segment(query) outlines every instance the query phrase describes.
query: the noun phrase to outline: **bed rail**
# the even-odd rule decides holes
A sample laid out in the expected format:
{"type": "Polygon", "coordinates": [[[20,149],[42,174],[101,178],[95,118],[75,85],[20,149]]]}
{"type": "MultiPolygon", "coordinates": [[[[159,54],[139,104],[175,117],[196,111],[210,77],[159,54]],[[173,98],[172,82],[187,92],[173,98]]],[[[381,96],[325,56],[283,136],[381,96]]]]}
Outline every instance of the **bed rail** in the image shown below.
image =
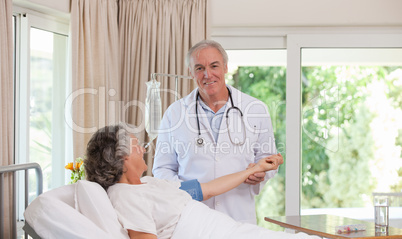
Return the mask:
{"type": "MultiPolygon", "coordinates": [[[[3,206],[3,182],[5,173],[13,173],[13,180],[12,199],[15,205],[16,203],[16,191],[17,187],[16,181],[17,171],[25,170],[25,180],[24,184],[25,192],[25,209],[28,205],[28,169],[35,169],[36,173],[37,181],[37,195],[40,195],[43,191],[43,179],[41,167],[38,163],[24,163],[26,164],[10,165],[4,166],[0,166],[0,218],[4,218],[3,206]]],[[[13,230],[12,234],[12,238],[17,238],[16,205],[13,206],[12,213],[12,226],[13,230]]],[[[4,226],[2,221],[0,224],[0,232],[4,233],[4,226]]],[[[25,233],[25,238],[27,238],[27,233],[25,233]]],[[[0,235],[1,238],[4,235],[0,235]]]]}

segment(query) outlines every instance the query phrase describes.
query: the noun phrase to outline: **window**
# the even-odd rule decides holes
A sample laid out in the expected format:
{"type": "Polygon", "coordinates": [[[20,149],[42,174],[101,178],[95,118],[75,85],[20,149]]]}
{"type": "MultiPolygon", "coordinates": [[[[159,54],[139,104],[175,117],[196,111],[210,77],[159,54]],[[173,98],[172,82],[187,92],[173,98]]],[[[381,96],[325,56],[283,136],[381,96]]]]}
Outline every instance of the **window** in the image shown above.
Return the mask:
{"type": "Polygon", "coordinates": [[[301,214],[330,214],[365,220],[372,220],[372,192],[399,192],[402,188],[402,162],[401,158],[402,120],[402,98],[402,48],[339,48],[335,49],[327,48],[303,48],[301,52],[302,58],[302,135],[301,214]]]}
{"type": "Polygon", "coordinates": [[[63,110],[65,96],[67,51],[67,36],[49,31],[31,27],[30,30],[30,54],[29,111],[29,160],[40,164],[42,168],[44,176],[44,190],[50,189],[64,184],[64,177],[60,177],[64,171],[64,138],[54,137],[58,135],[64,135],[63,110]]]}
{"type": "MultiPolygon", "coordinates": [[[[401,65],[402,35],[393,34],[328,34],[326,35],[289,35],[287,39],[289,55],[287,77],[287,91],[287,133],[292,132],[292,138],[287,137],[287,163],[294,166],[286,168],[286,198],[293,199],[286,202],[286,215],[318,214],[320,210],[331,208],[331,214],[342,212],[340,208],[349,207],[356,208],[371,207],[366,219],[373,220],[371,193],[377,190],[392,190],[400,186],[398,182],[389,182],[388,177],[399,173],[397,167],[391,172],[388,166],[382,168],[376,161],[393,160],[400,163],[400,131],[391,118],[399,115],[399,86],[401,65]],[[344,183],[340,189],[339,181],[345,179],[344,183]]],[[[359,213],[354,213],[353,217],[360,217],[359,213]]]]}
{"type": "MultiPolygon", "coordinates": [[[[286,61],[283,65],[286,69],[286,112],[286,127],[284,139],[286,148],[285,167],[285,215],[314,214],[326,209],[342,211],[342,208],[349,207],[359,208],[370,207],[370,211],[367,215],[373,219],[371,203],[371,193],[375,191],[390,191],[401,190],[401,146],[400,113],[400,90],[402,47],[402,35],[380,32],[376,29],[356,29],[357,34],[350,34],[349,29],[336,29],[334,34],[320,34],[324,29],[305,28],[311,34],[291,34],[302,30],[296,29],[280,30],[268,28],[266,32],[256,30],[216,29],[212,37],[226,48],[238,52],[247,49],[257,52],[261,49],[286,49],[286,61]],[[362,99],[370,99],[368,92],[369,88],[383,89],[381,106],[379,110],[389,109],[388,118],[372,118],[369,124],[371,135],[376,134],[375,147],[362,148],[360,152],[346,149],[349,144],[335,143],[346,137],[345,131],[364,126],[363,121],[364,111],[355,106],[368,103],[362,99]],[[330,204],[327,197],[333,197],[333,193],[344,194],[338,197],[346,203],[348,195],[340,189],[335,193],[335,184],[328,183],[330,173],[335,177],[345,177],[351,180],[361,180],[367,176],[352,175],[354,170],[360,170],[359,173],[370,172],[371,186],[359,193],[355,204],[330,204]],[[355,167],[342,163],[343,167],[333,164],[336,160],[329,160],[327,152],[335,151],[331,157],[344,160],[346,151],[355,156],[364,152],[372,158],[375,153],[378,159],[391,156],[394,161],[381,169],[373,171],[371,163],[375,164],[375,160],[355,162],[355,167]],[[391,170],[389,165],[399,165],[391,170]],[[387,185],[378,189],[377,185],[387,185]],[[378,148],[381,142],[383,150],[378,148]]],[[[244,74],[251,83],[254,74],[244,67],[244,74]]],[[[276,215],[272,210],[264,208],[261,214],[269,216],[276,215]]],[[[354,143],[364,139],[346,134],[354,143]]],[[[354,190],[345,184],[343,191],[353,194],[354,190]]],[[[381,100],[374,100],[368,108],[372,110],[381,100]]],[[[252,84],[240,90],[252,90],[252,84]]],[[[229,64],[235,59],[229,54],[229,64]]],[[[252,62],[255,58],[244,58],[244,60],[252,62]]],[[[227,79],[230,84],[232,79],[227,79]]]]}
{"type": "MultiPolygon", "coordinates": [[[[66,134],[64,115],[64,104],[66,97],[68,64],[68,25],[42,16],[31,14],[21,14],[15,13],[17,40],[16,69],[15,79],[16,89],[15,93],[16,109],[16,153],[16,163],[35,162],[39,163],[43,172],[44,192],[65,184],[67,175],[64,166],[69,160],[66,156],[66,134]]],[[[35,195],[35,173],[32,169],[29,176],[29,188],[30,194],[35,195]]],[[[23,197],[20,197],[18,216],[22,217],[23,209],[23,197]]],[[[23,185],[19,183],[21,190],[23,185]]],[[[18,179],[22,182],[23,177],[18,179]]]]}

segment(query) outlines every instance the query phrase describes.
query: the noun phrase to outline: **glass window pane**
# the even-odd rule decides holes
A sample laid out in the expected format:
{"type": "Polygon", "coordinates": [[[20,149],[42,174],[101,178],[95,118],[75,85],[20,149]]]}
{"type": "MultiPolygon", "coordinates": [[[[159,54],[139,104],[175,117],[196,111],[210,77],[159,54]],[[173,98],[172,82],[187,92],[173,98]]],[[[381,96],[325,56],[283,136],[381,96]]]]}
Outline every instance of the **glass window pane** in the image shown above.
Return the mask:
{"type": "Polygon", "coordinates": [[[301,214],[330,214],[366,220],[373,220],[372,192],[400,192],[402,188],[402,161],[401,157],[402,135],[402,49],[302,49],[302,177],[301,214]]]}
{"type": "MultiPolygon", "coordinates": [[[[285,152],[286,120],[285,102],[286,96],[286,50],[228,50],[229,61],[228,66],[227,83],[244,92],[264,102],[267,106],[271,117],[276,143],[277,150],[286,158],[285,152]]],[[[285,216],[285,164],[280,167],[278,174],[266,184],[264,188],[256,198],[256,204],[257,220],[259,225],[265,227],[276,230],[282,230],[263,220],[267,215],[276,216],[285,216]]]]}
{"type": "Polygon", "coordinates": [[[55,120],[64,118],[60,116],[63,112],[60,108],[60,102],[64,104],[65,95],[59,89],[65,89],[65,64],[67,60],[67,37],[47,31],[35,28],[30,28],[30,78],[29,87],[30,91],[29,102],[29,158],[31,162],[36,162],[40,164],[42,168],[44,181],[44,191],[59,186],[61,181],[64,185],[64,150],[55,146],[64,138],[63,131],[60,131],[60,127],[64,127],[62,122],[55,120]],[[58,137],[53,137],[55,129],[59,131],[58,137]],[[57,168],[53,167],[57,164],[57,168]]]}
{"type": "Polygon", "coordinates": [[[29,101],[30,107],[30,124],[29,135],[30,161],[39,163],[42,167],[44,179],[44,188],[48,188],[51,187],[51,148],[52,106],[53,70],[53,33],[33,28],[31,28],[30,37],[30,97],[29,101]]]}

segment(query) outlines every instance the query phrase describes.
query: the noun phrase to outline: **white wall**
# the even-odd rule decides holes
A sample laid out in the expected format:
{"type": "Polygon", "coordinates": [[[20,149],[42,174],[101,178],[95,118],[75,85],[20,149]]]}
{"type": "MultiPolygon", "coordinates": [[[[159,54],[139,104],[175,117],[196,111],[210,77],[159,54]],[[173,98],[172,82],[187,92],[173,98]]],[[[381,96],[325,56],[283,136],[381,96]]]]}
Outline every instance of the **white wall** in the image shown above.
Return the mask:
{"type": "Polygon", "coordinates": [[[12,0],[13,4],[17,6],[24,7],[24,8],[34,10],[38,12],[44,13],[60,18],[65,19],[69,19],[70,11],[70,0],[12,0]]]}
{"type": "Polygon", "coordinates": [[[289,27],[334,26],[402,26],[402,0],[300,0],[209,0],[210,14],[210,25],[212,28],[217,27],[289,27]]]}
{"type": "Polygon", "coordinates": [[[286,38],[291,34],[402,34],[402,0],[396,0],[283,0],[208,0],[209,11],[208,22],[209,26],[208,37],[219,42],[227,49],[249,49],[286,48],[286,38]]]}
{"type": "MultiPolygon", "coordinates": [[[[220,27],[284,27],[341,26],[402,26],[402,0],[297,0],[209,0],[209,19],[211,28],[220,27]]],[[[70,11],[70,0],[13,0],[17,5],[34,6],[41,11],[45,11],[51,9],[60,14],[67,15],[70,11]]]]}

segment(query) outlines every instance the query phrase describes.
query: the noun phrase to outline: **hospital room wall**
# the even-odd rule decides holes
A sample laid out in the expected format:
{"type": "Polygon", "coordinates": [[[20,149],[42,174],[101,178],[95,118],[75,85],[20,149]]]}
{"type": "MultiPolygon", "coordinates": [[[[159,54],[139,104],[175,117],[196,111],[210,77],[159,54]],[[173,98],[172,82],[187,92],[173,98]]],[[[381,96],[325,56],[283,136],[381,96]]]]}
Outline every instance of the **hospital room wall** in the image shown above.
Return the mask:
{"type": "MultiPolygon", "coordinates": [[[[221,27],[290,27],[313,26],[401,26],[402,24],[402,17],[399,10],[402,9],[402,1],[398,0],[356,0],[352,1],[346,0],[331,1],[327,0],[284,0],[280,1],[272,0],[209,0],[209,24],[210,28],[221,27]]],[[[17,4],[22,4],[39,7],[41,11],[54,10],[59,14],[67,15],[70,10],[70,0],[12,0],[17,4]]]]}
{"type": "Polygon", "coordinates": [[[352,1],[344,0],[333,1],[325,0],[284,0],[280,1],[272,0],[220,0],[218,1],[210,0],[210,25],[212,28],[217,27],[288,27],[335,26],[402,26],[402,17],[399,10],[402,9],[402,1],[398,0],[356,0],[352,1]]]}

